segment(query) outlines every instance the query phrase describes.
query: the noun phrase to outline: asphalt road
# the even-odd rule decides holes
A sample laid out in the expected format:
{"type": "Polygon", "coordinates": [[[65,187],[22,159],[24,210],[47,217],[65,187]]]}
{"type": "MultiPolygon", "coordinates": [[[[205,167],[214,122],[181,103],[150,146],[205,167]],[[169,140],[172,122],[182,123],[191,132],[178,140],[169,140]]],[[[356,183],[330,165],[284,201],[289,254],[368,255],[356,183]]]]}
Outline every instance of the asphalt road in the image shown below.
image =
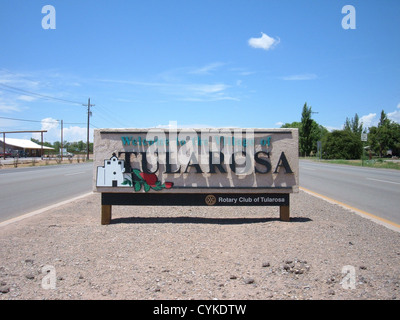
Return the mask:
{"type": "Polygon", "coordinates": [[[327,164],[304,160],[300,160],[300,186],[350,206],[398,224],[400,224],[400,171],[396,170],[359,167],[344,165],[327,164]]]}
{"type": "Polygon", "coordinates": [[[5,169],[0,170],[0,222],[61,202],[86,193],[91,192],[92,188],[93,162],[78,164],[71,164],[21,168],[5,169]]]}
{"type": "MultiPolygon", "coordinates": [[[[400,225],[400,171],[384,169],[365,168],[341,165],[336,165],[300,160],[300,186],[312,191],[393,222],[400,225]]],[[[92,190],[92,163],[9,169],[0,169],[0,222],[10,219],[89,192],[92,190]]]]}

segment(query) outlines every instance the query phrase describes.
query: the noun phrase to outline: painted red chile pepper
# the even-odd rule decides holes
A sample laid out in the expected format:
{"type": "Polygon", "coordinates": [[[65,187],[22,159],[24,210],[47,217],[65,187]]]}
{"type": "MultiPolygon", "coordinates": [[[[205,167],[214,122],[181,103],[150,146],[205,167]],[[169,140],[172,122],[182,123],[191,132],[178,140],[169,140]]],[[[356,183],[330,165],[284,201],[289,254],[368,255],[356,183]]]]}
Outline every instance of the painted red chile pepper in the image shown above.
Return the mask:
{"type": "Polygon", "coordinates": [[[165,182],[164,184],[166,189],[168,189],[172,188],[174,184],[171,182],[165,182]]]}
{"type": "Polygon", "coordinates": [[[132,180],[126,178],[122,184],[132,186],[136,192],[140,191],[143,186],[145,192],[149,192],[151,188],[155,191],[159,191],[163,189],[169,189],[173,188],[174,182],[166,182],[162,184],[158,179],[157,175],[153,173],[147,173],[141,172],[137,169],[132,169],[132,180]]]}
{"type": "Polygon", "coordinates": [[[149,186],[156,186],[156,183],[158,180],[157,176],[154,174],[150,174],[141,172],[140,175],[146,182],[149,186]]]}

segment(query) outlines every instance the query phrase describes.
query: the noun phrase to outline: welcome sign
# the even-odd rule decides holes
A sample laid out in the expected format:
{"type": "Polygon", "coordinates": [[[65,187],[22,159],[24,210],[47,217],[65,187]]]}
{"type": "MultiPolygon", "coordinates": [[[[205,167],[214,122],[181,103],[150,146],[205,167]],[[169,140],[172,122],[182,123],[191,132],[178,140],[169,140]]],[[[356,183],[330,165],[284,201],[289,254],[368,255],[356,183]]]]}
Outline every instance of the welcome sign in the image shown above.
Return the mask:
{"type": "Polygon", "coordinates": [[[96,129],[94,135],[94,191],[102,193],[102,205],[107,207],[114,204],[133,205],[137,204],[144,205],[262,205],[289,206],[289,193],[298,192],[298,129],[213,129],[173,129],[96,129]]]}

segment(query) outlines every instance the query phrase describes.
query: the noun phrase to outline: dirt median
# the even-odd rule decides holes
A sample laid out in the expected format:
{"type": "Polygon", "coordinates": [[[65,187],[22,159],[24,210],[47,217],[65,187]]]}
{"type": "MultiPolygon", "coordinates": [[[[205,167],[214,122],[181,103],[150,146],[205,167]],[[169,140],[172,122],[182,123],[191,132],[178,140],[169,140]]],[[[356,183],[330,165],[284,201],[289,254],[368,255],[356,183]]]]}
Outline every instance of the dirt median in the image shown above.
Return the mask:
{"type": "Polygon", "coordinates": [[[275,207],[132,207],[114,206],[112,224],[104,226],[100,224],[100,194],[94,194],[46,212],[0,228],[0,299],[217,299],[400,299],[400,234],[340,207],[301,191],[291,196],[291,222],[279,221],[279,208],[275,207]]]}

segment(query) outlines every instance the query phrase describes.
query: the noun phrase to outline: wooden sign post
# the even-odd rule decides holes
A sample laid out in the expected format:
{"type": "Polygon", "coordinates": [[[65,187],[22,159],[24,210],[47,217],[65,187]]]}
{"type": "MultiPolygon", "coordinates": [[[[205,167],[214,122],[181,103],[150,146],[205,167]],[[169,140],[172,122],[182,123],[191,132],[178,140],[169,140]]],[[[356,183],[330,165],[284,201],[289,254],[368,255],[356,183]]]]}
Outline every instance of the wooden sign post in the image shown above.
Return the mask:
{"type": "Polygon", "coordinates": [[[289,193],[298,192],[298,129],[292,129],[118,129],[96,129],[94,137],[94,191],[102,193],[102,224],[110,224],[112,216],[112,205],[140,205],[163,206],[175,205],[190,206],[280,206],[280,220],[290,221],[289,193]]]}

